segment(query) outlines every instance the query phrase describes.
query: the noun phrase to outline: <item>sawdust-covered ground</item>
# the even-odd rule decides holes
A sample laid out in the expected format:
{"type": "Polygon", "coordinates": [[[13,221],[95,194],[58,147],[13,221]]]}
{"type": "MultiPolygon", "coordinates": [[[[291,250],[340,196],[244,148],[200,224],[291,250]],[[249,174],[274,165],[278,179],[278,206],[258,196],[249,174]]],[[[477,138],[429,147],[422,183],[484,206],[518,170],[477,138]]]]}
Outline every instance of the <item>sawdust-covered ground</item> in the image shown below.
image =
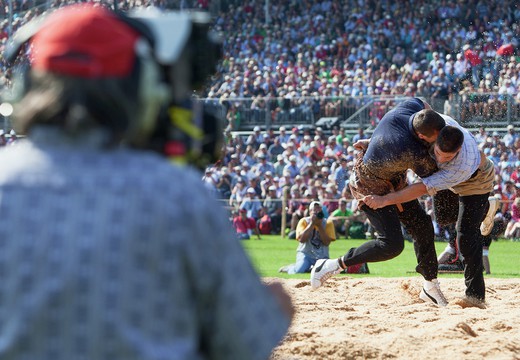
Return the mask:
{"type": "Polygon", "coordinates": [[[422,302],[418,297],[422,284],[422,277],[394,278],[355,278],[344,276],[338,276],[332,278],[318,290],[311,290],[309,281],[298,279],[278,279],[264,278],[265,282],[280,281],[292,296],[296,309],[296,314],[286,337],[273,353],[271,360],[304,359],[497,359],[520,359],[520,279],[487,279],[487,309],[469,307],[461,299],[465,289],[463,279],[440,279],[442,290],[451,303],[444,309],[422,302]]]}

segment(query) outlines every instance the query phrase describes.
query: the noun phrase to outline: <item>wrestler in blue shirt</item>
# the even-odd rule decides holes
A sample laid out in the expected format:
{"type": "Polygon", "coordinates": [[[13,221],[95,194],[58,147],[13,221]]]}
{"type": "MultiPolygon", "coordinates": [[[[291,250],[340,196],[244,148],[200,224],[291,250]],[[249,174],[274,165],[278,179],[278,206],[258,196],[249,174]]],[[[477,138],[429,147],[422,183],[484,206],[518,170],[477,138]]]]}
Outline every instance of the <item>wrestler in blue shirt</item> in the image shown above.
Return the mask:
{"type": "MultiPolygon", "coordinates": [[[[420,99],[414,98],[401,103],[383,117],[374,132],[370,141],[356,144],[359,148],[367,147],[363,157],[359,156],[350,179],[350,187],[354,196],[361,201],[367,195],[383,195],[406,187],[406,175],[409,168],[420,176],[428,176],[437,170],[436,161],[430,156],[428,144],[445,125],[444,119],[420,99]]],[[[378,233],[377,239],[366,242],[357,248],[353,248],[337,260],[321,260],[317,262],[311,274],[311,285],[315,288],[319,287],[332,275],[349,266],[366,262],[377,262],[391,259],[399,255],[404,248],[404,239],[401,227],[401,223],[413,238],[418,264],[415,270],[422,274],[425,280],[424,288],[420,299],[433,302],[438,305],[445,306],[447,302],[440,290],[437,280],[438,266],[434,244],[434,232],[431,218],[424,210],[416,199],[405,203],[373,210],[361,202],[361,207],[378,233]]]]}

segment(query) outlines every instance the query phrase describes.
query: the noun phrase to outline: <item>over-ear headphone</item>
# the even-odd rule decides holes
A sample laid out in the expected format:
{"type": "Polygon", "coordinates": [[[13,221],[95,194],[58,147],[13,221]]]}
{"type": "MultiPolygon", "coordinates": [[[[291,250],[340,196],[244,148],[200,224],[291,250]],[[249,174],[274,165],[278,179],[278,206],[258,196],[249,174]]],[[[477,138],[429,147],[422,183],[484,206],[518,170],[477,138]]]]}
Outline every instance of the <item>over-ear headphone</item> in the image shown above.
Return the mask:
{"type": "Polygon", "coordinates": [[[156,58],[163,68],[172,96],[166,108],[160,113],[156,130],[150,140],[150,147],[164,154],[174,161],[193,164],[201,168],[220,159],[223,145],[223,134],[225,119],[192,99],[192,92],[201,88],[209,75],[215,72],[215,67],[221,56],[221,38],[210,30],[210,19],[208,13],[194,12],[189,13],[183,12],[158,13],[156,9],[146,8],[128,13],[129,18],[147,25],[153,34],[155,41],[156,58]]]}

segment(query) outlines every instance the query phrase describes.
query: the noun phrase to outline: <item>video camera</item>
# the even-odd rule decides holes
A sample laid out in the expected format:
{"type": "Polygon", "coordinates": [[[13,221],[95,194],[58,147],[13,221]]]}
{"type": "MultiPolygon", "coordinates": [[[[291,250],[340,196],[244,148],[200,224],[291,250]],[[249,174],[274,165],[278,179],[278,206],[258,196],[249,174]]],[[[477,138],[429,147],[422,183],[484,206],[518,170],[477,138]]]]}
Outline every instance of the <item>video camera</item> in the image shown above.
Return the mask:
{"type": "MultiPolygon", "coordinates": [[[[168,101],[163,105],[158,116],[154,130],[144,146],[157,151],[177,162],[188,163],[201,167],[218,160],[222,147],[224,120],[205,110],[193,100],[194,92],[200,90],[209,76],[215,72],[217,64],[221,57],[221,40],[218,34],[211,30],[211,20],[208,13],[194,12],[161,11],[155,8],[138,8],[127,13],[113,12],[119,19],[137,31],[151,44],[153,61],[159,65],[161,82],[157,87],[166,87],[168,101]]],[[[34,35],[42,28],[46,15],[42,15],[20,28],[10,42],[4,54],[4,59],[16,69],[12,73],[20,73],[21,81],[17,81],[16,89],[10,89],[8,96],[2,96],[2,103],[14,103],[21,98],[26,90],[27,72],[29,68],[27,59],[19,55],[34,35]]]]}
{"type": "Polygon", "coordinates": [[[151,30],[156,41],[155,47],[157,60],[162,67],[171,92],[172,98],[169,105],[160,112],[156,130],[150,140],[150,147],[164,154],[173,160],[192,164],[201,168],[220,159],[223,142],[224,119],[206,109],[199,103],[193,101],[193,92],[201,89],[208,77],[216,71],[216,66],[221,57],[221,47],[222,41],[219,35],[210,29],[210,17],[208,13],[198,12],[174,12],[162,13],[149,8],[142,10],[132,11],[127,16],[144,24],[151,30]]]}

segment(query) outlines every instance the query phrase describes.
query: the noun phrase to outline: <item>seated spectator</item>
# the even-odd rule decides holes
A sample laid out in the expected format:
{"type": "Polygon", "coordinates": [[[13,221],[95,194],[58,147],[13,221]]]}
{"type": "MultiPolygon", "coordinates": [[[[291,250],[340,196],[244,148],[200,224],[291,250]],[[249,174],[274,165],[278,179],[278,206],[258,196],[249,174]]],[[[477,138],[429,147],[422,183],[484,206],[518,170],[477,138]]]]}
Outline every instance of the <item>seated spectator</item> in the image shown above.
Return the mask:
{"type": "Polygon", "coordinates": [[[233,226],[240,240],[246,240],[250,239],[251,235],[256,234],[258,239],[261,239],[258,230],[256,222],[253,218],[247,216],[247,210],[243,209],[239,209],[238,214],[233,219],[233,226]]]}
{"type": "MultiPolygon", "coordinates": [[[[299,204],[297,208],[292,212],[290,219],[290,230],[288,234],[288,238],[291,239],[296,239],[296,232],[297,226],[300,220],[305,217],[310,215],[309,214],[308,208],[309,202],[305,201],[301,201],[303,202],[299,202],[299,204]]],[[[298,192],[299,194],[299,189],[298,192]]]]}
{"type": "Polygon", "coordinates": [[[266,178],[265,177],[265,172],[270,172],[271,174],[275,172],[275,169],[272,163],[268,161],[266,155],[262,153],[261,153],[257,155],[258,161],[258,163],[253,166],[252,169],[255,175],[256,176],[262,179],[266,178]]]}
{"type": "Polygon", "coordinates": [[[285,172],[287,172],[290,174],[290,178],[293,179],[300,173],[300,168],[297,164],[297,156],[293,154],[289,158],[289,164],[285,166],[285,167],[283,171],[285,177],[285,172]]]}
{"type": "Polygon", "coordinates": [[[298,223],[296,233],[296,239],[300,242],[297,248],[296,263],[281,267],[278,272],[286,272],[290,274],[309,272],[318,259],[329,258],[329,244],[336,239],[335,235],[334,224],[323,217],[322,205],[318,202],[314,200],[309,206],[310,215],[301,219],[298,223]]]}
{"type": "Polygon", "coordinates": [[[353,144],[360,140],[367,139],[369,138],[367,134],[364,133],[364,130],[361,126],[360,128],[359,126],[357,134],[355,134],[352,138],[352,142],[353,144]]]}
{"type": "Polygon", "coordinates": [[[516,240],[520,239],[520,197],[516,197],[511,206],[511,218],[508,223],[505,230],[504,236],[509,239],[516,240]]]}
{"type": "Polygon", "coordinates": [[[233,188],[232,188],[230,197],[229,198],[229,205],[233,208],[238,208],[241,203],[246,196],[247,186],[245,179],[241,177],[237,178],[237,182],[233,188]]]}
{"type": "Polygon", "coordinates": [[[327,213],[326,218],[339,207],[337,193],[337,189],[335,185],[331,183],[327,183],[329,184],[322,186],[320,197],[323,208],[325,213],[327,213]]]}
{"type": "Polygon", "coordinates": [[[279,161],[278,155],[281,155],[284,151],[285,149],[282,144],[280,140],[280,137],[275,137],[273,141],[273,144],[270,145],[268,149],[268,153],[270,157],[271,161],[275,162],[274,161],[275,159],[279,161]]]}
{"type": "Polygon", "coordinates": [[[228,169],[226,168],[222,168],[221,173],[221,175],[216,185],[216,187],[218,190],[221,199],[229,199],[231,195],[231,184],[232,180],[228,169]]]}
{"type": "Polygon", "coordinates": [[[277,161],[273,164],[274,166],[274,175],[278,177],[282,177],[283,175],[284,169],[286,165],[288,165],[289,164],[285,162],[285,159],[283,155],[280,154],[276,156],[277,161]]]}
{"type": "Polygon", "coordinates": [[[263,203],[265,214],[270,218],[271,226],[271,233],[279,234],[281,230],[282,205],[282,203],[276,193],[278,187],[271,185],[268,189],[267,195],[263,203]]]}
{"type": "Polygon", "coordinates": [[[246,192],[246,196],[240,205],[240,209],[245,209],[247,212],[247,216],[253,218],[256,222],[262,217],[264,213],[261,201],[257,198],[255,189],[253,187],[249,187],[246,192]]]}
{"type": "Polygon", "coordinates": [[[309,150],[305,154],[309,161],[314,162],[318,162],[322,160],[324,155],[324,151],[320,148],[317,145],[316,141],[312,141],[309,146],[309,150]]]}
{"type": "Polygon", "coordinates": [[[347,207],[348,201],[344,198],[339,199],[339,208],[332,212],[329,218],[333,223],[336,231],[336,238],[338,238],[338,235],[344,235],[347,240],[351,235],[350,228],[354,225],[360,229],[360,234],[356,233],[356,236],[352,236],[355,238],[364,238],[364,226],[365,216],[358,212],[354,213],[352,210],[347,207]]]}

